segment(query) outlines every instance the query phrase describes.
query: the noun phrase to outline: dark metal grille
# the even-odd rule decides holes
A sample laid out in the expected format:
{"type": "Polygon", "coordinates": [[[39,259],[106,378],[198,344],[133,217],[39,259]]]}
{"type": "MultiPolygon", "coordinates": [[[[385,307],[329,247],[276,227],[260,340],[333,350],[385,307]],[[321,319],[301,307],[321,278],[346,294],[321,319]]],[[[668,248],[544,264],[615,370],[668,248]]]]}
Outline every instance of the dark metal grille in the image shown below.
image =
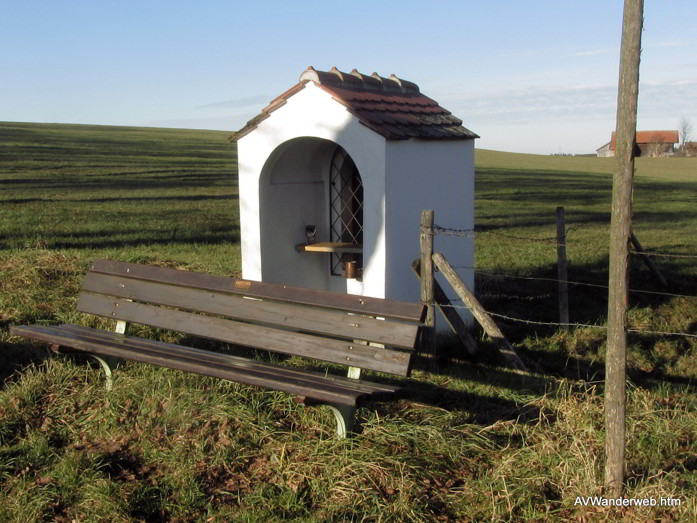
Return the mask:
{"type": "MultiPolygon", "coordinates": [[[[357,169],[353,161],[342,148],[338,147],[332,158],[330,177],[330,234],[332,242],[343,242],[357,244],[363,244],[363,186],[357,169]]],[[[362,254],[333,253],[331,261],[331,275],[342,275],[342,261],[357,261],[358,269],[362,269],[362,254]]]]}

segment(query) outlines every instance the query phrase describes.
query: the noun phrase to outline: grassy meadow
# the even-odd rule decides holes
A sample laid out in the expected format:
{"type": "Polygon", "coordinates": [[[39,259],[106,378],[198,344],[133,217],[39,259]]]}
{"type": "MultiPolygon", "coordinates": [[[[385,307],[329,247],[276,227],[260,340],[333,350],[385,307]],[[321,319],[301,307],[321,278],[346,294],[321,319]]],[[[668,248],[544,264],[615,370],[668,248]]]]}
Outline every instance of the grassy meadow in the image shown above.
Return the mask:
{"type": "MultiPolygon", "coordinates": [[[[697,338],[634,331],[629,338],[627,497],[680,500],[680,507],[585,507],[576,498],[603,495],[603,388],[607,271],[612,159],[534,156],[478,150],[476,155],[477,293],[488,310],[508,317],[557,322],[556,272],[555,207],[565,206],[568,234],[569,280],[601,286],[570,285],[571,322],[592,325],[569,330],[497,319],[531,370],[527,375],[510,371],[488,354],[489,341],[478,331],[484,356],[468,361],[452,346],[452,358],[436,373],[418,361],[412,379],[399,381],[410,390],[404,400],[359,409],[362,433],[346,441],[333,438],[334,420],[328,409],[299,407],[287,395],[131,362],[117,370],[113,390],[107,394],[99,368],[82,358],[51,357],[45,347],[9,335],[9,325],[75,323],[109,328],[109,321],[75,313],[76,296],[90,260],[98,257],[239,276],[240,263],[236,152],[223,132],[68,125],[0,123],[0,521],[697,521],[697,338]]],[[[697,160],[639,158],[634,201],[636,235],[648,251],[697,256],[697,160]]],[[[630,297],[630,329],[697,334],[697,271],[694,258],[655,258],[676,296],[633,291],[630,297]]],[[[633,258],[630,287],[639,291],[661,291],[646,268],[633,258]]],[[[135,334],[176,342],[177,334],[134,326],[135,334]]],[[[287,365],[303,365],[298,358],[289,358],[287,365]]]]}

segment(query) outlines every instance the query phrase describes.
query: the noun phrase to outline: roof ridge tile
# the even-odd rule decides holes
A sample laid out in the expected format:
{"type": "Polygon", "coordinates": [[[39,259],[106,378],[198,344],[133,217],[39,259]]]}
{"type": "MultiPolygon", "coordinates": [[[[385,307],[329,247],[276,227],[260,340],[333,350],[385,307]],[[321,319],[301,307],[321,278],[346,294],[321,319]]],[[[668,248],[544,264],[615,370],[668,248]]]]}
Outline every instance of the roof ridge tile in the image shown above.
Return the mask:
{"type": "Polygon", "coordinates": [[[430,140],[453,139],[471,139],[479,137],[462,126],[462,121],[454,116],[434,100],[421,93],[418,85],[393,74],[385,78],[374,72],[369,76],[361,73],[355,68],[348,74],[333,66],[329,71],[321,71],[310,66],[300,74],[298,83],[274,99],[230,139],[237,140],[255,129],[260,122],[285,103],[290,98],[311,82],[341,104],[364,125],[389,140],[399,140],[413,138],[430,140]]]}

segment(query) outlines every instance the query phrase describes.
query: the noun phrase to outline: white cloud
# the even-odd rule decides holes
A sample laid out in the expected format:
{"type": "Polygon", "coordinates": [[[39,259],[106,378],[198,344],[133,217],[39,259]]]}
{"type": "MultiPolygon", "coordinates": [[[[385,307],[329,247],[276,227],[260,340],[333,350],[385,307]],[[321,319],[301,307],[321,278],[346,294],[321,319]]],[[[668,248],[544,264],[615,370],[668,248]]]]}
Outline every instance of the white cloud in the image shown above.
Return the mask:
{"type": "MultiPolygon", "coordinates": [[[[467,122],[474,120],[487,125],[517,124],[559,121],[578,121],[614,118],[616,107],[617,85],[610,83],[600,84],[551,86],[542,85],[482,91],[461,96],[452,95],[438,100],[450,111],[467,122]]],[[[681,79],[683,80],[641,82],[639,90],[639,114],[648,117],[678,117],[683,114],[692,112],[697,105],[697,79],[681,79]]]]}

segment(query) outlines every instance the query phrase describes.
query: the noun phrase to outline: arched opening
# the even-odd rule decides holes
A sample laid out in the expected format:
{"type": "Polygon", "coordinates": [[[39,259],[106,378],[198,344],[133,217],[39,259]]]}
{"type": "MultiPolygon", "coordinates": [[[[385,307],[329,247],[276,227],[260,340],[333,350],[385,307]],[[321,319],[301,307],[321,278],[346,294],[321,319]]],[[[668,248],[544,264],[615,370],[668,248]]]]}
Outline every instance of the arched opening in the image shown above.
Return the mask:
{"type": "Polygon", "coordinates": [[[363,261],[362,243],[363,239],[363,185],[355,163],[344,149],[333,141],[318,138],[303,137],[290,140],[278,146],[269,156],[263,167],[259,182],[259,211],[261,274],[264,281],[347,293],[346,263],[352,262],[353,278],[359,279],[363,261]],[[310,242],[318,244],[314,250],[310,242]]]}

